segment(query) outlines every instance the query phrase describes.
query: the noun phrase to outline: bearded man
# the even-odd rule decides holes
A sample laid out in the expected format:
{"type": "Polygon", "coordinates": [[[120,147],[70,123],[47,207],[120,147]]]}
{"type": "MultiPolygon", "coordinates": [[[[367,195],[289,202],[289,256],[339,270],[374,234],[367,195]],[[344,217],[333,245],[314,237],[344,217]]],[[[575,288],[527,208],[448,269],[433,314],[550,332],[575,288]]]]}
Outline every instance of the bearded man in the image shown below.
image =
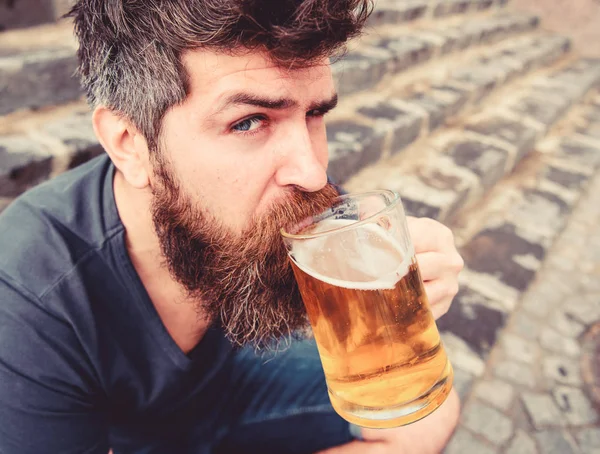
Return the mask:
{"type": "MultiPolygon", "coordinates": [[[[80,0],[71,11],[79,41],[80,76],[93,110],[93,129],[107,153],[20,196],[0,217],[0,451],[4,454],[209,453],[376,453],[429,454],[441,451],[456,425],[460,405],[454,392],[435,413],[410,426],[386,430],[361,429],[347,423],[332,410],[314,341],[294,340],[286,349],[261,349],[306,328],[306,317],[278,230],[326,208],[338,191],[327,182],[327,143],[323,117],[337,102],[328,59],[359,33],[371,9],[370,0],[80,0]]],[[[457,289],[457,279],[462,263],[448,229],[431,220],[411,219],[410,226],[434,316],[445,314],[457,289]]]]}

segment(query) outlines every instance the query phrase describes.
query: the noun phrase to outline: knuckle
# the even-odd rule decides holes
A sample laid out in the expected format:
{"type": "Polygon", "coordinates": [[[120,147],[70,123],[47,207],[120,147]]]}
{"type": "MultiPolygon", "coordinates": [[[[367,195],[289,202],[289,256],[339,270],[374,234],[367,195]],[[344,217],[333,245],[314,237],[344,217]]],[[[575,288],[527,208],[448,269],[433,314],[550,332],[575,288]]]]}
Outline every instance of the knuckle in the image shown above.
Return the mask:
{"type": "Polygon", "coordinates": [[[447,226],[442,224],[440,224],[442,234],[446,240],[454,244],[454,234],[451,229],[447,226]]]}
{"type": "Polygon", "coordinates": [[[454,298],[458,293],[460,289],[460,287],[458,281],[453,281],[455,282],[450,283],[447,288],[447,296],[454,298]]]}
{"type": "Polygon", "coordinates": [[[432,218],[424,217],[423,218],[419,218],[421,223],[424,227],[433,228],[438,228],[441,224],[437,221],[432,218]]]}
{"type": "Polygon", "coordinates": [[[460,254],[456,253],[452,259],[451,264],[452,269],[453,269],[458,272],[462,271],[464,268],[465,264],[464,260],[460,254]]]}

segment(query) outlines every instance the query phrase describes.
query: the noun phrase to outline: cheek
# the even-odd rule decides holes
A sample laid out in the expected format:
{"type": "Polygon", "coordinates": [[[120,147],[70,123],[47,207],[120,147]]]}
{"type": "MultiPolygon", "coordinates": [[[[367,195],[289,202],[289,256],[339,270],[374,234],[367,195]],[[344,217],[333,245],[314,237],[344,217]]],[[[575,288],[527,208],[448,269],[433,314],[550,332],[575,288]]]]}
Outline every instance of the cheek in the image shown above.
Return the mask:
{"type": "Polygon", "coordinates": [[[239,155],[234,159],[227,159],[207,171],[211,174],[199,188],[204,194],[205,198],[210,198],[215,209],[215,214],[228,226],[236,231],[242,231],[260,208],[259,206],[264,197],[272,177],[271,163],[255,155],[239,155]]]}

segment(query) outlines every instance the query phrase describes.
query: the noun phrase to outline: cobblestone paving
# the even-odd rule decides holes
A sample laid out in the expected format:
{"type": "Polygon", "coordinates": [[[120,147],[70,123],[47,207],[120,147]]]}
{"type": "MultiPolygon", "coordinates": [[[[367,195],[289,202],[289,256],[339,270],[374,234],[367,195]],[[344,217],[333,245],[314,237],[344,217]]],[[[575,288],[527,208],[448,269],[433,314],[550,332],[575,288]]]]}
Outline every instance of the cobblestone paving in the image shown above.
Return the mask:
{"type": "Polygon", "coordinates": [[[451,335],[446,341],[452,356],[460,358],[456,364],[458,389],[465,383],[464,377],[476,376],[463,393],[463,412],[460,424],[445,454],[485,454],[489,453],[524,454],[600,454],[600,402],[592,402],[591,395],[598,395],[594,385],[587,384],[581,369],[595,349],[582,349],[586,334],[600,323],[600,174],[597,174],[572,213],[566,227],[548,253],[536,278],[513,311],[485,363],[475,355],[459,355],[460,339],[451,335]]]}

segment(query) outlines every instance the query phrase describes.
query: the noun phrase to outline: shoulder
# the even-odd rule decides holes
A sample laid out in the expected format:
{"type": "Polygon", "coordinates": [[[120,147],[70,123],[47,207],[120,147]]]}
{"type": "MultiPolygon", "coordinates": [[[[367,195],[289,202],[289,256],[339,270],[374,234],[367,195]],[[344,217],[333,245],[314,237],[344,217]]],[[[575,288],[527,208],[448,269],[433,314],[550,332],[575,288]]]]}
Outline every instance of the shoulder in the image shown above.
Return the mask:
{"type": "Polygon", "coordinates": [[[111,184],[112,168],[108,159],[103,157],[53,179],[25,193],[11,204],[0,216],[0,276],[21,285],[38,298],[87,256],[96,250],[121,227],[113,200],[107,200],[112,194],[112,187],[107,189],[106,185],[111,184]]]}

